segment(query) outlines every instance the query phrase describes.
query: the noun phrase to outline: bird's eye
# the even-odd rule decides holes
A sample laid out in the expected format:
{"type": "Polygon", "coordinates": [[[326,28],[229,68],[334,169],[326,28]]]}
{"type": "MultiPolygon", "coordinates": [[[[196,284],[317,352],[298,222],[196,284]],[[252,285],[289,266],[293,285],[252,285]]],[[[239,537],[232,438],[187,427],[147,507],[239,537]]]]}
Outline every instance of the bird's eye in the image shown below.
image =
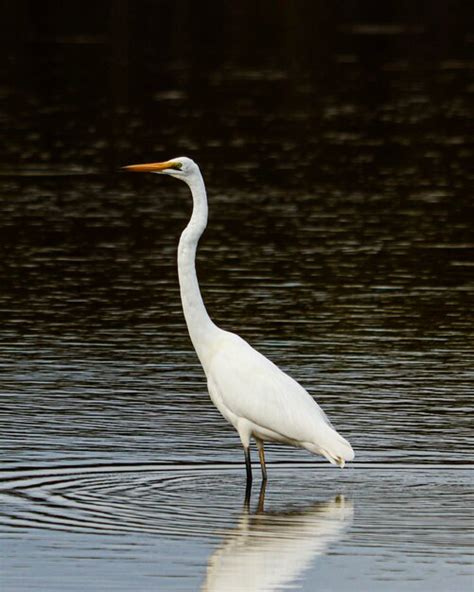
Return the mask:
{"type": "Polygon", "coordinates": [[[177,170],[181,170],[183,165],[182,164],[181,162],[174,162],[169,168],[177,170]]]}

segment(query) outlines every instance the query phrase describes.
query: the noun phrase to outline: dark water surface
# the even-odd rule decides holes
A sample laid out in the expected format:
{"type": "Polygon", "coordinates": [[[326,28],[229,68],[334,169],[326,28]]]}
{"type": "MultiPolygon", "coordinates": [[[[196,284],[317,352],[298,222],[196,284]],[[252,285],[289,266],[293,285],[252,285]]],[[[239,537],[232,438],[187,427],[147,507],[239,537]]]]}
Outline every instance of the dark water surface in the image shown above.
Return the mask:
{"type": "Polygon", "coordinates": [[[118,3],[106,14],[99,7],[42,14],[33,3],[19,2],[6,10],[0,31],[6,66],[0,85],[0,248],[1,540],[4,590],[387,590],[468,590],[472,584],[472,441],[474,240],[472,230],[473,166],[474,34],[468,2],[449,9],[435,1],[428,15],[403,5],[395,15],[367,3],[365,9],[328,3],[220,3],[217,15],[211,4],[183,3],[118,3]],[[312,393],[356,451],[356,461],[342,472],[300,450],[268,445],[270,480],[262,509],[256,482],[250,508],[244,508],[244,470],[238,437],[213,408],[182,317],[176,271],[176,244],[191,210],[187,187],[172,179],[118,173],[124,163],[166,159],[184,153],[200,163],[208,186],[211,219],[199,251],[198,271],[207,308],[218,325],[236,331],[291,374],[312,393]]]}

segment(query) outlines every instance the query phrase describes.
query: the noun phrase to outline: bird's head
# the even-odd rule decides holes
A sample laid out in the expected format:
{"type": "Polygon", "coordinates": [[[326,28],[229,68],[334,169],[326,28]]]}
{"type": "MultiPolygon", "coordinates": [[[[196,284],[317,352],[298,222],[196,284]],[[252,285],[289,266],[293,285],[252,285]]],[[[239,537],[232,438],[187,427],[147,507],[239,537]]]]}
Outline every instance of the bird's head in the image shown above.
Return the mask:
{"type": "Polygon", "coordinates": [[[169,175],[187,182],[195,175],[199,173],[199,167],[193,160],[187,157],[178,157],[167,161],[143,164],[130,165],[123,167],[126,170],[132,172],[149,172],[159,174],[169,175]]]}

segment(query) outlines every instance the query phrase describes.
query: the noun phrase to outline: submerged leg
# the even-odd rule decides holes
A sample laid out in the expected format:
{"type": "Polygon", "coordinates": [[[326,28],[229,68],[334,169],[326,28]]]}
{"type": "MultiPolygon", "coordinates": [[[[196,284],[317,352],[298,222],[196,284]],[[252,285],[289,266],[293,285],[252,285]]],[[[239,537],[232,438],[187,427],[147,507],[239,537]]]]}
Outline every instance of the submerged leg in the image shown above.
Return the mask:
{"type": "Polygon", "coordinates": [[[265,460],[264,449],[264,445],[263,441],[257,438],[256,437],[256,442],[258,449],[261,468],[262,474],[262,478],[264,482],[267,480],[267,474],[265,460]]]}

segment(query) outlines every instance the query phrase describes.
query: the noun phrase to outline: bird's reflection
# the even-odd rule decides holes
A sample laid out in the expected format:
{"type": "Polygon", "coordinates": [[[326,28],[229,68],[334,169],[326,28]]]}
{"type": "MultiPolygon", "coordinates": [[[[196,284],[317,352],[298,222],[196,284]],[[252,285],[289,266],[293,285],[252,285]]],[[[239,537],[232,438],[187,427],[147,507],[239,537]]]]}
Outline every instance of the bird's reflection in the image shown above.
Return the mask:
{"type": "Polygon", "coordinates": [[[339,540],[352,521],[353,513],[353,503],[342,496],[337,496],[327,502],[317,502],[303,509],[287,512],[265,512],[265,482],[261,488],[256,512],[252,514],[250,510],[250,497],[247,491],[243,510],[237,525],[226,533],[223,541],[214,552],[208,562],[206,578],[202,588],[202,592],[247,591],[263,591],[267,592],[279,590],[298,579],[314,558],[325,553],[329,545],[339,540]]]}

